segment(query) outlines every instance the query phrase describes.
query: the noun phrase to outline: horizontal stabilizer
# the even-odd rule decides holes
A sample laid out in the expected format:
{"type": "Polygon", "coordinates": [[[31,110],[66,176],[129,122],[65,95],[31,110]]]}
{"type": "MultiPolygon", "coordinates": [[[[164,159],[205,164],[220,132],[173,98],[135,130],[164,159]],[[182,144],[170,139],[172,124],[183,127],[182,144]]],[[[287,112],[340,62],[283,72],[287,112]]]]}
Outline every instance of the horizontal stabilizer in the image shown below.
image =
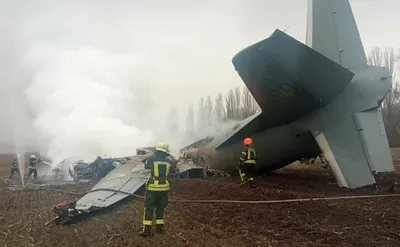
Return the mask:
{"type": "Polygon", "coordinates": [[[341,66],[279,30],[276,30],[270,37],[247,48],[238,53],[233,59],[233,63],[235,68],[268,119],[265,128],[289,123],[322,106],[330,103],[349,83],[353,79],[354,74],[341,66]]]}
{"type": "Polygon", "coordinates": [[[262,120],[264,119],[263,117],[263,113],[259,113],[245,119],[236,125],[232,128],[228,129],[228,133],[226,133],[227,138],[222,139],[221,142],[216,144],[216,149],[221,148],[239,141],[245,138],[246,137],[251,136],[264,130],[265,128],[262,120]]]}
{"type": "Polygon", "coordinates": [[[312,132],[319,146],[330,166],[338,182],[339,186],[343,187],[356,188],[376,183],[372,174],[358,131],[357,127],[350,114],[340,114],[332,109],[328,111],[320,110],[316,117],[311,129],[312,132]]]}
{"type": "Polygon", "coordinates": [[[364,150],[370,166],[371,170],[375,172],[387,172],[394,171],[393,163],[390,150],[389,144],[387,138],[383,120],[382,115],[380,109],[373,109],[373,110],[362,112],[357,113],[353,115],[354,121],[356,124],[360,138],[362,142],[364,150]]]}

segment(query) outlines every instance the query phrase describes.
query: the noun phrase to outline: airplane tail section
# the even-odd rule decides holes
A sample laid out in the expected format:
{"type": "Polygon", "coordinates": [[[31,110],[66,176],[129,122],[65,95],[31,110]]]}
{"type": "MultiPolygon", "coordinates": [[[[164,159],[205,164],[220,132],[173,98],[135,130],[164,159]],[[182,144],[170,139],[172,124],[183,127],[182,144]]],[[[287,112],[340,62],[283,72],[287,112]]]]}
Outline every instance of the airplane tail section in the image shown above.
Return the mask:
{"type": "Polygon", "coordinates": [[[306,44],[320,53],[348,69],[367,65],[367,61],[364,49],[360,37],[353,13],[350,5],[349,0],[308,0],[308,8],[307,27],[306,44]]]}
{"type": "Polygon", "coordinates": [[[346,69],[293,38],[279,30],[276,30],[270,37],[250,46],[236,54],[232,61],[233,65],[264,113],[275,122],[267,125],[279,125],[291,122],[318,108],[331,102],[350,82],[353,78],[354,74],[346,69]]]}
{"type": "MultiPolygon", "coordinates": [[[[311,132],[330,165],[340,186],[355,188],[376,183],[372,171],[380,172],[393,170],[393,165],[381,115],[378,108],[390,88],[388,72],[381,68],[367,66],[367,60],[350,4],[348,0],[309,0],[306,46],[278,29],[269,37],[239,52],[232,60],[233,65],[262,110],[260,114],[247,119],[232,129],[227,138],[219,140],[217,148],[228,146],[248,136],[252,136],[271,128],[284,125],[296,126],[299,131],[311,132]]],[[[279,138],[268,132],[263,132],[272,138],[279,138]]],[[[314,153],[317,145],[313,142],[314,147],[309,148],[314,153]]],[[[291,137],[283,137],[289,141],[291,137]]],[[[304,143],[310,143],[307,139],[304,143]]]]}
{"type": "Polygon", "coordinates": [[[250,46],[236,54],[232,61],[233,65],[262,110],[262,113],[234,130],[231,136],[221,142],[220,147],[234,143],[247,136],[251,136],[265,129],[290,123],[321,107],[327,105],[340,94],[353,78],[354,74],[333,61],[327,58],[300,42],[279,30],[275,31],[270,37],[250,46]]]}

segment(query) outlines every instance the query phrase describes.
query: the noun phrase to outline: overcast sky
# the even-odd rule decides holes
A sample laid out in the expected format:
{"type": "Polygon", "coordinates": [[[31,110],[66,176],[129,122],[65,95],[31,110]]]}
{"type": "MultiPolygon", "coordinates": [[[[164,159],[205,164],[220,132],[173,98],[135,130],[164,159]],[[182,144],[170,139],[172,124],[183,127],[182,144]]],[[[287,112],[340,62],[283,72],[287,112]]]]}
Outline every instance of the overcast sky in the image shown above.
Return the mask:
{"type": "MultiPolygon", "coordinates": [[[[34,123],[46,129],[50,128],[44,122],[58,125],[54,118],[64,119],[70,115],[64,113],[85,106],[85,111],[94,105],[74,104],[84,98],[98,107],[105,102],[117,105],[119,110],[124,105],[136,103],[135,107],[126,107],[116,116],[110,115],[113,110],[95,109],[103,114],[129,125],[141,125],[136,117],[127,115],[147,110],[152,112],[151,121],[155,122],[154,116],[160,116],[171,104],[179,107],[182,122],[188,103],[196,103],[201,96],[213,95],[243,84],[230,62],[232,57],[240,50],[270,35],[276,28],[283,29],[288,28],[286,32],[301,41],[305,40],[306,14],[307,0],[204,0],[200,1],[180,0],[150,0],[146,1],[124,0],[115,1],[103,0],[0,0],[0,22],[1,34],[0,45],[1,115],[9,114],[8,109],[11,101],[15,102],[17,108],[27,103],[32,109],[20,113],[18,122],[25,122],[24,115],[42,116],[34,123]],[[135,95],[139,88],[147,92],[135,95]],[[145,105],[153,98],[151,106],[145,105]],[[96,94],[96,99],[90,100],[96,94]]],[[[351,0],[352,7],[366,51],[375,46],[400,47],[400,34],[397,30],[400,23],[400,0],[351,0]]],[[[10,136],[10,121],[2,119],[0,135],[6,139],[10,136]]],[[[20,126],[23,130],[29,127],[20,126]]]]}
{"type": "MultiPolygon", "coordinates": [[[[195,100],[194,95],[187,95],[188,88],[196,88],[196,96],[209,94],[214,91],[225,90],[241,82],[233,69],[230,59],[239,50],[271,34],[275,28],[283,29],[289,26],[288,33],[301,41],[305,40],[306,0],[212,0],[195,1],[179,0],[171,0],[133,1],[129,0],[111,1],[97,0],[85,1],[38,0],[34,1],[10,0],[7,8],[1,8],[13,20],[7,24],[14,36],[13,43],[14,51],[22,54],[37,44],[49,44],[59,47],[75,49],[84,46],[115,52],[131,52],[148,57],[155,56],[162,64],[150,59],[152,64],[157,64],[155,76],[164,78],[163,88],[172,88],[183,97],[187,96],[195,100]],[[205,86],[211,80],[213,87],[205,86]]],[[[400,33],[395,31],[400,21],[400,16],[397,12],[400,8],[400,0],[352,0],[351,3],[363,42],[367,51],[374,45],[400,47],[400,33]]]]}

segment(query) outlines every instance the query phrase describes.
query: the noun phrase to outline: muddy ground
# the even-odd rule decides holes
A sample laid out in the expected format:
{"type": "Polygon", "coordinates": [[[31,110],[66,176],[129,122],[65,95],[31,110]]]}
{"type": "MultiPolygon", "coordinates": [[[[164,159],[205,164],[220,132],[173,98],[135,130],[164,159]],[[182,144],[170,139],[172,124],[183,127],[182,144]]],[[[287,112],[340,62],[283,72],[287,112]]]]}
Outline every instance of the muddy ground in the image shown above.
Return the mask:
{"type": "MultiPolygon", "coordinates": [[[[140,228],[143,206],[140,200],[130,199],[101,214],[96,214],[89,218],[67,226],[45,226],[46,222],[53,218],[52,207],[59,202],[75,200],[79,197],[66,193],[44,190],[8,190],[8,184],[19,184],[18,175],[11,181],[4,182],[8,174],[8,164],[3,164],[0,174],[0,246],[189,246],[400,246],[400,197],[305,202],[299,203],[264,204],[203,204],[171,202],[167,210],[166,223],[166,233],[145,240],[137,236],[140,228]]],[[[275,174],[257,178],[257,188],[240,188],[236,177],[215,178],[173,181],[170,199],[207,199],[252,200],[286,199],[379,193],[388,193],[392,181],[400,177],[398,173],[383,176],[380,180],[380,192],[374,192],[369,189],[353,191],[339,188],[334,184],[334,180],[329,171],[305,166],[298,166],[291,169],[285,169],[275,174]]],[[[56,187],[68,191],[83,192],[91,188],[94,184],[76,184],[56,187]]],[[[400,159],[400,151],[394,150],[393,154],[397,166],[400,159]]]]}

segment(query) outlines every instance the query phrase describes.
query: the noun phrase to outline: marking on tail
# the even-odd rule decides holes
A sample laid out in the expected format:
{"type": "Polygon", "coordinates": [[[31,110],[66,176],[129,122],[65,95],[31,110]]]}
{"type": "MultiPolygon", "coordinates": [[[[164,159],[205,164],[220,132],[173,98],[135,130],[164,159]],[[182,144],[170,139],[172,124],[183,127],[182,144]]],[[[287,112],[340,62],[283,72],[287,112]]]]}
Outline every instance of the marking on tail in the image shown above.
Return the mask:
{"type": "Polygon", "coordinates": [[[299,91],[297,88],[288,84],[283,84],[281,85],[280,85],[275,89],[269,91],[268,94],[274,98],[280,100],[284,100],[291,99],[295,97],[299,91]]]}

